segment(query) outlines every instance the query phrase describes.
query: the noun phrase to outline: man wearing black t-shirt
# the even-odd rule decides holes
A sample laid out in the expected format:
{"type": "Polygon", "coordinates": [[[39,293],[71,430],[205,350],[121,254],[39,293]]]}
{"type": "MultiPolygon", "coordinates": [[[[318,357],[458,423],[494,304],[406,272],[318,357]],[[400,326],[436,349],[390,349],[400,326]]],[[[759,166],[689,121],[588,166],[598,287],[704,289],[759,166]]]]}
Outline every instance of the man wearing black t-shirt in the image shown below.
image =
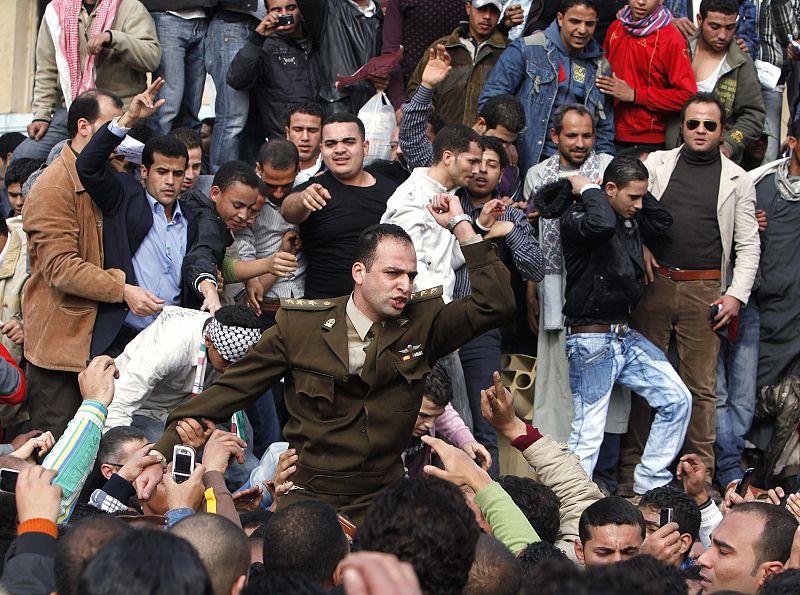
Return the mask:
{"type": "Polygon", "coordinates": [[[357,241],[362,231],[368,226],[379,223],[389,197],[393,194],[398,184],[377,174],[371,174],[363,169],[363,162],[369,146],[362,121],[351,114],[337,114],[327,118],[322,127],[321,154],[327,170],[297,188],[283,202],[281,212],[287,222],[298,224],[308,263],[306,273],[305,297],[313,299],[346,295],[353,290],[351,264],[354,260],[357,241]]]}

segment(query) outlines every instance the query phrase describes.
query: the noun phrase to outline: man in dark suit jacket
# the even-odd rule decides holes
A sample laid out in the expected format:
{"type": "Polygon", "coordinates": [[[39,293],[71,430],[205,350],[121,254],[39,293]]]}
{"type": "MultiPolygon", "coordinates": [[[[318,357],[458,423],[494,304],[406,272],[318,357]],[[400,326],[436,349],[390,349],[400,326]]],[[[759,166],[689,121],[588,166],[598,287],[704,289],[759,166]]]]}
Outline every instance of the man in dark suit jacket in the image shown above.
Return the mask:
{"type": "Polygon", "coordinates": [[[188,158],[185,144],[172,136],[155,136],[146,142],[142,154],[141,175],[144,187],[130,175],[118,171],[108,163],[109,156],[124,138],[130,127],[156,109],[147,93],[136,96],[126,114],[99,129],[78,159],[76,166],[78,174],[87,191],[103,213],[104,266],[124,270],[128,283],[147,289],[134,313],[124,304],[108,304],[99,310],[92,338],[91,356],[103,353],[113,356],[119,355],[129,341],[152,321],[165,305],[183,305],[185,297],[181,280],[183,257],[197,240],[197,226],[192,213],[181,207],[178,198],[188,158]]]}
{"type": "MultiPolygon", "coordinates": [[[[469,216],[463,214],[458,198],[441,194],[444,198],[429,207],[437,222],[452,232],[462,246],[473,289],[471,296],[445,305],[440,287],[411,293],[417,262],[414,247],[405,230],[389,223],[370,227],[360,237],[352,270],[354,289],[352,295],[329,299],[283,299],[275,324],[240,362],[232,366],[214,386],[174,410],[169,417],[167,430],[151,452],[163,455],[165,465],[179,439],[176,429],[177,420],[184,417],[207,418],[220,422],[255,399],[277,380],[286,375],[285,403],[290,417],[283,434],[299,456],[292,482],[300,487],[281,499],[280,506],[305,498],[326,500],[358,523],[378,490],[404,475],[401,457],[410,440],[421,403],[424,380],[437,360],[485,331],[497,327],[515,311],[509,273],[496,256],[491,246],[474,233],[469,216]]],[[[145,497],[152,492],[161,472],[157,465],[146,470],[145,497]]]]}

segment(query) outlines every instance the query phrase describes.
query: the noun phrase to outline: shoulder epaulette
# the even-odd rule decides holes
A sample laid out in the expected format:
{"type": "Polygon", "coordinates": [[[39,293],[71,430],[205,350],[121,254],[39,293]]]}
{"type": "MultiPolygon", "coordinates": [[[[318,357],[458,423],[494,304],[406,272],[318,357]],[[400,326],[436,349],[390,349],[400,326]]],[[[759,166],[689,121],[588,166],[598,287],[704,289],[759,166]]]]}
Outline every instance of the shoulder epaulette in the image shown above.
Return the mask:
{"type": "Polygon", "coordinates": [[[330,299],[310,299],[288,298],[281,298],[280,303],[281,308],[289,310],[323,310],[328,309],[334,306],[334,301],[330,299]]]}
{"type": "Polygon", "coordinates": [[[426,300],[443,296],[443,287],[442,285],[435,287],[421,290],[416,292],[412,292],[408,301],[409,304],[412,303],[426,300]]]}

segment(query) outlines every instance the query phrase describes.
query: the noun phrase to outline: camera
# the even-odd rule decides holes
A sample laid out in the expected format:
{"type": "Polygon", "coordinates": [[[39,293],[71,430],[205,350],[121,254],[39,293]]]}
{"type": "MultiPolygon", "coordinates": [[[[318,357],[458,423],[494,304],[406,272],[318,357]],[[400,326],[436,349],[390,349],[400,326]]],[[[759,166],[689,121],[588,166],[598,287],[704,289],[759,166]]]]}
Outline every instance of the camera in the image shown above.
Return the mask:
{"type": "Polygon", "coordinates": [[[188,480],[191,476],[194,470],[195,464],[195,451],[191,447],[180,445],[175,445],[173,451],[173,461],[172,476],[175,483],[182,483],[188,480]]]}
{"type": "Polygon", "coordinates": [[[669,523],[673,522],[673,508],[662,508],[660,512],[660,521],[659,526],[662,527],[669,523]]]}
{"type": "Polygon", "coordinates": [[[19,470],[8,468],[0,468],[0,492],[15,493],[17,481],[19,474],[19,470]]]}
{"type": "Polygon", "coordinates": [[[294,24],[294,16],[291,14],[284,14],[286,15],[279,16],[277,20],[277,26],[280,27],[285,26],[289,26],[294,24]]]}

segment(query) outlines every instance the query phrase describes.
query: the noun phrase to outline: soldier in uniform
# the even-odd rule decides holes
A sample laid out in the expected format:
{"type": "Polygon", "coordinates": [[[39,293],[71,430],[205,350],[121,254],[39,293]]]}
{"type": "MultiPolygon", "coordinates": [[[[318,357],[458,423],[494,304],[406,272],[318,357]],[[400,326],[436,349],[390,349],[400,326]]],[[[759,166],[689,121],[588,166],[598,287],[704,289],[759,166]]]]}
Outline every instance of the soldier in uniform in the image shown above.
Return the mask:
{"type": "MultiPolygon", "coordinates": [[[[280,500],[280,506],[306,498],[323,499],[358,523],[363,517],[370,502],[380,489],[404,475],[401,456],[411,437],[421,403],[424,380],[437,360],[487,330],[498,327],[515,310],[509,272],[497,258],[490,243],[476,235],[457,198],[442,194],[428,207],[439,225],[446,228],[459,240],[469,271],[473,291],[470,297],[444,305],[441,287],[411,293],[416,267],[416,254],[410,238],[400,226],[383,224],[371,227],[362,234],[352,269],[354,288],[352,295],[330,299],[284,299],[273,326],[244,358],[230,367],[215,385],[174,410],[167,421],[167,430],[154,447],[165,465],[179,439],[175,429],[178,420],[189,417],[222,421],[254,400],[283,375],[286,379],[286,405],[290,418],[283,431],[286,439],[299,455],[292,481],[296,488],[280,500]]],[[[156,465],[145,470],[143,494],[146,499],[160,478],[161,469],[156,465]]]]}

